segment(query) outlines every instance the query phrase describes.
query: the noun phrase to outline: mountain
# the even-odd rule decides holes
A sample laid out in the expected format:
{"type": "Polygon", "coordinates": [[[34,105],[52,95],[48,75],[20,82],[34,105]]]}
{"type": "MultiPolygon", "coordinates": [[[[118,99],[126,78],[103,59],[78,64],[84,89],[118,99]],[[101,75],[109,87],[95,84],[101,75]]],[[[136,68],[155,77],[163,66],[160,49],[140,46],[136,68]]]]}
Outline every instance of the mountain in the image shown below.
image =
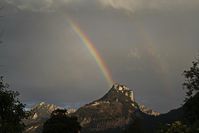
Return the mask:
{"type": "Polygon", "coordinates": [[[125,128],[133,119],[132,115],[137,115],[137,112],[146,112],[146,114],[153,115],[158,115],[160,114],[149,109],[144,106],[141,106],[141,111],[139,105],[136,103],[134,95],[132,90],[123,85],[115,84],[114,84],[110,90],[101,98],[90,103],[78,109],[73,115],[77,116],[83,127],[82,133],[95,132],[122,132],[125,128]]]}
{"type": "MultiPolygon", "coordinates": [[[[41,103],[34,105],[30,111],[30,116],[26,119],[23,120],[24,123],[26,127],[25,129],[25,133],[40,133],[42,130],[43,125],[46,120],[49,119],[52,112],[57,109],[61,107],[59,107],[53,104],[49,104],[44,102],[41,102],[41,103]]],[[[68,114],[73,113],[77,110],[74,109],[69,109],[67,110],[68,114]]]]}
{"type": "Polygon", "coordinates": [[[22,121],[24,122],[26,126],[25,133],[32,133],[41,132],[43,124],[49,117],[50,119],[50,114],[53,113],[51,112],[55,110],[59,107],[53,104],[48,104],[44,102],[40,102],[42,103],[36,104],[35,107],[34,105],[30,111],[30,116],[26,119],[22,121]]]}
{"type": "MultiPolygon", "coordinates": [[[[78,117],[78,119],[82,126],[82,133],[97,132],[101,132],[105,133],[106,132],[110,133],[112,132],[116,133],[123,132],[131,123],[136,124],[135,121],[138,118],[149,120],[148,118],[154,118],[155,116],[159,116],[159,113],[152,110],[148,108],[143,105],[138,105],[140,104],[136,103],[133,91],[125,86],[126,85],[114,84],[110,90],[101,98],[83,106],[78,109],[77,111],[73,109],[67,109],[69,115],[76,116],[78,117]]],[[[42,102],[32,107],[30,111],[30,115],[28,119],[24,120],[26,127],[25,133],[41,133],[42,129],[42,127],[45,121],[50,118],[50,114],[55,110],[59,108],[58,106],[42,102]]]]}

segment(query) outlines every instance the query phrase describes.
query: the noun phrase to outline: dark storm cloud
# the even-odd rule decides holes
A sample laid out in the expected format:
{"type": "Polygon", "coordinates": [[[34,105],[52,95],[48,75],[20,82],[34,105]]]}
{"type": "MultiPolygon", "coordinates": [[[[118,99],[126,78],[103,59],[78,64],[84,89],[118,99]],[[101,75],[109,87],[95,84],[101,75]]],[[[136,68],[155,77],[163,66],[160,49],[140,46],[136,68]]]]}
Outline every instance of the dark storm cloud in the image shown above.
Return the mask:
{"type": "Polygon", "coordinates": [[[134,90],[135,96],[138,101],[156,110],[165,112],[170,109],[178,106],[182,103],[184,94],[181,85],[183,80],[181,74],[183,70],[189,67],[192,60],[198,54],[199,46],[198,29],[199,18],[197,17],[199,12],[197,8],[199,2],[192,0],[188,1],[182,0],[168,0],[163,1],[151,0],[149,3],[144,0],[129,0],[125,1],[121,0],[99,0],[95,1],[89,0],[10,0],[3,0],[4,8],[3,12],[5,16],[1,23],[5,32],[2,38],[4,46],[0,47],[0,58],[1,62],[4,67],[0,67],[0,71],[5,75],[13,88],[20,91],[22,100],[26,102],[31,102],[45,101],[60,104],[65,103],[88,102],[100,97],[108,91],[109,87],[97,65],[87,49],[71,28],[68,22],[68,15],[79,23],[82,29],[87,33],[106,62],[112,74],[115,81],[126,85],[134,90]]]}

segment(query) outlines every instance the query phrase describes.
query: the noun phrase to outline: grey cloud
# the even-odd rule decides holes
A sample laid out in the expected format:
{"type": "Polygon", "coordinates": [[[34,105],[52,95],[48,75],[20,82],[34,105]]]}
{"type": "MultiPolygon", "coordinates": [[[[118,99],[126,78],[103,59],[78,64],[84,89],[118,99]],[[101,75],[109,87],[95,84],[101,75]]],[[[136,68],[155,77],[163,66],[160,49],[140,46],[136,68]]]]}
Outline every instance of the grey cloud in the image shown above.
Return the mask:
{"type": "Polygon", "coordinates": [[[3,0],[5,3],[11,5],[15,7],[19,10],[25,11],[40,12],[55,12],[60,11],[71,10],[76,11],[81,9],[79,8],[84,8],[84,10],[95,9],[97,7],[98,7],[99,3],[98,1],[86,0],[3,0]]]}
{"type": "Polygon", "coordinates": [[[186,9],[198,8],[199,6],[199,1],[197,0],[100,0],[100,1],[104,7],[111,7],[117,9],[122,9],[131,12],[136,12],[136,11],[149,9],[156,10],[166,10],[179,9],[179,8],[184,9],[188,8],[186,9]]]}
{"type": "Polygon", "coordinates": [[[23,10],[28,10],[36,12],[50,12],[54,11],[59,8],[63,6],[64,5],[68,4],[73,1],[69,0],[5,0],[6,3],[17,7],[18,9],[23,10]]]}
{"type": "MultiPolygon", "coordinates": [[[[65,8],[69,8],[72,6],[74,6],[78,8],[82,6],[86,6],[90,5],[105,8],[121,9],[132,13],[137,11],[144,10],[162,10],[185,9],[191,9],[195,8],[195,9],[199,8],[199,1],[197,0],[3,0],[7,3],[16,6],[18,9],[23,10],[29,10],[37,12],[43,12],[56,11],[56,9],[65,8]]],[[[91,8],[93,7],[88,7],[91,8]]]]}

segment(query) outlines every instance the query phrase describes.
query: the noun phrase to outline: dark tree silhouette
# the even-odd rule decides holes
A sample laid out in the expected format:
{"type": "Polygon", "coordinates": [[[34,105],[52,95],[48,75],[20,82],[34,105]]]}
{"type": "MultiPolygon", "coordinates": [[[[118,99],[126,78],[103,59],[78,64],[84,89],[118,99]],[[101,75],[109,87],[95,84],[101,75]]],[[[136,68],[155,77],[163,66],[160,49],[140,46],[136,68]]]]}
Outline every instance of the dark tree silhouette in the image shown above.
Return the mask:
{"type": "Polygon", "coordinates": [[[78,121],[77,122],[77,117],[68,116],[67,114],[67,110],[60,109],[56,109],[58,110],[53,111],[51,115],[51,118],[44,123],[43,129],[43,133],[79,133],[81,129],[81,127],[78,121]]]}
{"type": "Polygon", "coordinates": [[[0,80],[0,133],[22,133],[23,129],[24,129],[24,125],[21,120],[25,117],[24,104],[21,103],[17,97],[19,96],[19,93],[14,91],[8,90],[9,88],[8,84],[7,84],[3,81],[3,77],[1,77],[0,80]]]}
{"type": "Polygon", "coordinates": [[[194,61],[193,60],[192,65],[189,70],[185,71],[184,70],[185,81],[183,85],[183,87],[187,89],[187,98],[184,100],[186,101],[183,107],[185,114],[185,121],[189,126],[190,127],[192,132],[199,132],[199,57],[194,61]]]}
{"type": "Polygon", "coordinates": [[[198,93],[192,97],[188,100],[187,101],[184,105],[184,109],[186,117],[185,117],[187,121],[191,124],[195,123],[196,122],[197,122],[199,127],[199,93],[198,93]]]}
{"type": "Polygon", "coordinates": [[[183,84],[183,88],[188,90],[187,91],[186,93],[187,95],[186,101],[187,100],[199,91],[199,58],[197,58],[195,62],[194,60],[192,63],[192,65],[189,70],[185,70],[183,74],[185,78],[185,82],[183,84]]]}

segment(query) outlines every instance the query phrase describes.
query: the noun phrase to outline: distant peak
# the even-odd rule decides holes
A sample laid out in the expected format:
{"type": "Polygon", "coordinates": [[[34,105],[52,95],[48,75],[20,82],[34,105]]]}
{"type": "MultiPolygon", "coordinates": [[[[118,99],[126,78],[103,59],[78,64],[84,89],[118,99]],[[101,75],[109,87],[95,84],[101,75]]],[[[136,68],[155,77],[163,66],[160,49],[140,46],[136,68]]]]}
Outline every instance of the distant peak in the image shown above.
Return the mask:
{"type": "Polygon", "coordinates": [[[37,104],[32,107],[32,110],[54,110],[58,108],[59,108],[59,107],[53,104],[50,104],[45,102],[41,102],[37,104]]]}

